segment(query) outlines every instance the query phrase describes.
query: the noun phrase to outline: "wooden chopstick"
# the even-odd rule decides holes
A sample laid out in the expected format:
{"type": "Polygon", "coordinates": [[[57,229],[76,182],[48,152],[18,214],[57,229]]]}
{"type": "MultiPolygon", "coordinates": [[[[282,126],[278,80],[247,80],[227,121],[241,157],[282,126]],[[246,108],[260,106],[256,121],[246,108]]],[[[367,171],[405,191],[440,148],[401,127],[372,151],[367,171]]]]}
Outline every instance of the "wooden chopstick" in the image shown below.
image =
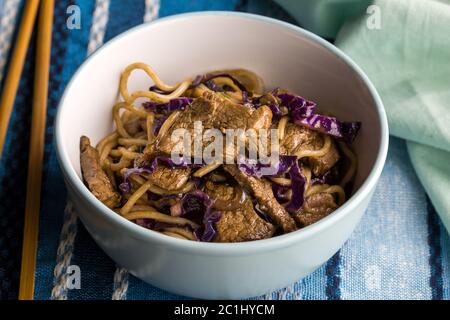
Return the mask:
{"type": "Polygon", "coordinates": [[[7,132],[8,126],[12,111],[25,59],[35,20],[37,11],[39,4],[39,0],[28,0],[26,4],[20,26],[17,41],[11,56],[11,62],[5,82],[0,102],[0,157],[1,159],[7,132]]]}
{"type": "Polygon", "coordinates": [[[54,0],[42,0],[41,5],[38,24],[38,30],[36,60],[35,76],[34,81],[33,104],[31,132],[28,168],[27,191],[22,257],[19,296],[19,300],[33,300],[34,296],[34,291],[36,260],[39,220],[41,187],[42,173],[44,155],[45,131],[49,74],[54,3],[54,0]]]}

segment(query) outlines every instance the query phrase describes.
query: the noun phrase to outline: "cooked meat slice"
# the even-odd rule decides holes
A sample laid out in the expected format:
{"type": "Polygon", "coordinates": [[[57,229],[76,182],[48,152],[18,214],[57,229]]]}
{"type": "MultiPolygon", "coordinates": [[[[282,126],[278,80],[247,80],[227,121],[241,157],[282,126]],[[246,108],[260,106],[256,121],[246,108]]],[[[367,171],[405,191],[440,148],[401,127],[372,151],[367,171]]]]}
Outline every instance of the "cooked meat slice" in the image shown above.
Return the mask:
{"type": "Polygon", "coordinates": [[[304,227],[312,224],[327,216],[332,212],[338,207],[332,194],[328,193],[317,193],[307,197],[305,203],[304,208],[298,213],[294,217],[299,227],[304,227]]]}
{"type": "Polygon", "coordinates": [[[230,186],[223,184],[216,184],[208,181],[205,186],[205,191],[210,197],[214,199],[214,209],[221,212],[221,218],[216,225],[217,234],[214,240],[216,242],[238,242],[256,240],[272,237],[276,227],[258,216],[253,207],[252,201],[246,197],[239,186],[230,186]]]}
{"type": "Polygon", "coordinates": [[[256,130],[263,129],[269,129],[272,123],[272,119],[273,115],[271,109],[267,106],[264,105],[255,110],[252,114],[251,117],[248,122],[248,128],[251,128],[256,130]]]}
{"type": "Polygon", "coordinates": [[[315,150],[320,149],[323,145],[323,139],[321,136],[321,134],[308,128],[291,123],[287,123],[285,129],[285,133],[284,138],[280,147],[280,153],[284,155],[293,155],[301,150],[315,150]]]}
{"type": "Polygon", "coordinates": [[[309,160],[310,166],[311,164],[312,172],[317,176],[321,176],[327,172],[329,170],[339,161],[340,157],[340,155],[336,146],[335,142],[332,139],[330,150],[324,155],[320,157],[316,158],[311,157],[309,160]]]}
{"type": "MultiPolygon", "coordinates": [[[[308,128],[291,123],[287,123],[285,130],[285,136],[280,147],[280,153],[284,155],[294,155],[303,150],[318,150],[322,148],[324,144],[324,139],[321,134],[308,128]]],[[[312,168],[313,173],[317,176],[320,176],[330,169],[336,164],[340,157],[335,142],[331,139],[331,149],[324,155],[317,158],[309,157],[309,162],[312,168]]]]}
{"type": "Polygon", "coordinates": [[[121,198],[118,192],[115,191],[112,184],[107,175],[100,166],[98,151],[90,145],[90,139],[83,135],[80,139],[80,161],[82,174],[85,182],[93,195],[110,208],[114,208],[118,206],[121,198]]]}
{"type": "Polygon", "coordinates": [[[219,221],[216,225],[217,234],[213,241],[218,242],[237,242],[257,240],[268,238],[272,236],[275,230],[275,226],[265,221],[257,215],[253,207],[253,205],[250,199],[246,199],[240,208],[230,211],[222,211],[221,219],[219,221]]]}
{"type": "Polygon", "coordinates": [[[240,186],[230,186],[225,184],[215,183],[211,181],[207,181],[205,185],[205,191],[210,197],[214,199],[213,208],[221,211],[225,211],[234,210],[241,207],[246,198],[246,195],[240,186]]]}
{"type": "MultiPolygon", "coordinates": [[[[219,129],[223,133],[228,129],[241,129],[246,130],[252,128],[258,130],[264,128],[269,128],[272,118],[272,114],[271,109],[265,106],[255,110],[226,100],[218,94],[210,92],[205,92],[202,97],[195,99],[188,109],[180,114],[166,135],[158,143],[158,150],[164,154],[171,154],[172,150],[175,148],[179,141],[172,141],[172,133],[178,129],[187,129],[191,134],[191,138],[193,142],[198,133],[194,133],[194,123],[200,120],[204,131],[212,128],[219,129]]],[[[203,145],[204,147],[210,144],[213,140],[203,139],[203,145]]],[[[190,154],[194,154],[193,149],[190,154]]]]}
{"type": "Polygon", "coordinates": [[[279,225],[286,232],[290,232],[296,230],[295,222],[283,206],[278,203],[274,196],[270,182],[266,180],[249,176],[240,171],[236,165],[225,165],[224,169],[233,176],[236,181],[246,190],[255,197],[259,204],[261,209],[269,215],[277,225],[279,225]]]}
{"type": "Polygon", "coordinates": [[[171,191],[177,190],[181,188],[188,180],[191,172],[191,168],[174,168],[174,169],[161,165],[159,165],[149,177],[148,180],[155,185],[161,188],[171,191]]]}

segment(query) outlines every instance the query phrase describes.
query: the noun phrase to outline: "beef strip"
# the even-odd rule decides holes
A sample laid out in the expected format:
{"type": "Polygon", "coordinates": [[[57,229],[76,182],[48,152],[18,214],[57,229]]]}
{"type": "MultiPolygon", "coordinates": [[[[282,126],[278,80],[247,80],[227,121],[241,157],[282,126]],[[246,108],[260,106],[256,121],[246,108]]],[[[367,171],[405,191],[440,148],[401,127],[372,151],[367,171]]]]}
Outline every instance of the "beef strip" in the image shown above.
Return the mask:
{"type": "Polygon", "coordinates": [[[223,184],[219,184],[207,182],[205,186],[205,191],[214,201],[214,209],[221,212],[221,218],[216,225],[216,229],[217,233],[214,239],[215,242],[237,242],[257,240],[271,237],[275,231],[275,227],[258,216],[254,209],[253,204],[250,198],[243,196],[242,189],[238,186],[230,186],[223,184]],[[216,208],[217,204],[219,204],[219,208],[216,208]]]}
{"type": "MultiPolygon", "coordinates": [[[[302,150],[318,150],[322,148],[324,143],[324,140],[321,134],[308,128],[291,123],[287,123],[285,131],[285,136],[280,147],[280,153],[284,155],[292,155],[302,150]]],[[[321,176],[335,165],[340,158],[335,142],[332,139],[330,150],[324,155],[320,157],[309,157],[309,163],[315,176],[321,176]]]]}
{"type": "Polygon", "coordinates": [[[149,177],[148,180],[155,185],[161,188],[171,191],[177,190],[181,188],[188,180],[191,172],[191,168],[174,168],[174,169],[161,165],[159,165],[153,172],[149,177]]]}
{"type": "Polygon", "coordinates": [[[253,195],[258,202],[261,210],[267,213],[276,224],[280,226],[287,233],[296,230],[295,222],[282,205],[278,203],[273,194],[271,183],[264,179],[259,179],[255,177],[249,176],[240,171],[236,165],[225,165],[224,169],[233,176],[233,177],[241,186],[243,188],[253,195]]]}
{"type": "MultiPolygon", "coordinates": [[[[187,129],[190,133],[193,142],[197,134],[194,131],[194,123],[201,120],[203,130],[214,128],[219,130],[224,134],[226,129],[253,129],[257,130],[262,129],[268,129],[272,121],[272,113],[269,107],[263,106],[257,109],[250,108],[239,104],[235,104],[225,99],[216,93],[206,92],[202,96],[194,100],[192,104],[187,109],[181,113],[167,133],[161,140],[154,142],[158,145],[150,144],[145,148],[143,159],[139,159],[138,163],[143,164],[154,156],[156,152],[169,156],[180,141],[177,140],[173,141],[172,136],[173,132],[178,129],[187,129]]],[[[212,139],[203,139],[203,149],[214,140],[212,139]]],[[[191,155],[195,151],[191,148],[191,155]]]]}
{"type": "Polygon", "coordinates": [[[119,193],[115,191],[113,185],[107,175],[103,170],[99,162],[99,155],[97,150],[90,145],[90,139],[83,135],[80,139],[80,161],[83,178],[88,187],[93,194],[97,198],[107,206],[110,208],[116,208],[120,203],[121,198],[119,193]]]}
{"type": "Polygon", "coordinates": [[[286,124],[284,138],[280,146],[280,153],[284,155],[292,155],[302,150],[316,150],[321,148],[323,144],[323,139],[319,133],[308,128],[294,124],[290,122],[286,124]]]}
{"type": "Polygon", "coordinates": [[[303,209],[294,216],[295,219],[299,227],[304,227],[312,224],[327,216],[332,212],[338,207],[332,194],[328,193],[316,193],[306,198],[305,204],[303,209]]]}

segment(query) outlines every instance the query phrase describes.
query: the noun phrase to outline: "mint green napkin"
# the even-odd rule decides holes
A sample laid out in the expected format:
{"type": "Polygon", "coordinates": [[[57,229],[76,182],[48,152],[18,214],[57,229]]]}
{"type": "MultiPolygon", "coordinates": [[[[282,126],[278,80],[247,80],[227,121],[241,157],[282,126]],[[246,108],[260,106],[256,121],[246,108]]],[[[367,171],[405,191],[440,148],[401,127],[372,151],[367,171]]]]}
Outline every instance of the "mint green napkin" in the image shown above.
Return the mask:
{"type": "Polygon", "coordinates": [[[389,121],[391,134],[407,140],[409,154],[417,174],[447,229],[450,230],[450,0],[376,0],[371,15],[367,14],[353,21],[346,23],[338,35],[336,44],[356,62],[366,73],[372,81],[380,94],[385,106],[389,121]]]}
{"type": "Polygon", "coordinates": [[[330,38],[335,38],[338,32],[346,20],[352,17],[355,17],[366,11],[366,9],[373,0],[274,0],[287,11],[305,28],[323,37],[330,38]]]}

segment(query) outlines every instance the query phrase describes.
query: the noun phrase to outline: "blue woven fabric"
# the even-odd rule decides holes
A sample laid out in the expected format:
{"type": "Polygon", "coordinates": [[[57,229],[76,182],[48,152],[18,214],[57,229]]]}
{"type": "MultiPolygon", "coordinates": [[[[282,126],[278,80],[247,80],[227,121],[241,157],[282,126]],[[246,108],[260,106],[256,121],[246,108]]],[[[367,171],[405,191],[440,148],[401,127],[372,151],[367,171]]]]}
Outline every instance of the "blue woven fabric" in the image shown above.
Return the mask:
{"type": "MultiPolygon", "coordinates": [[[[450,240],[411,167],[404,142],[391,137],[388,159],[379,184],[369,208],[355,232],[339,252],[313,274],[286,288],[254,299],[392,299],[396,298],[415,299],[450,299],[450,240]]],[[[54,118],[58,102],[68,81],[77,68],[87,57],[94,10],[101,1],[91,0],[56,0],[52,50],[52,64],[50,72],[50,87],[46,139],[44,176],[42,190],[42,204],[37,262],[35,299],[49,299],[55,281],[53,272],[56,264],[56,254],[62,228],[66,195],[53,144],[54,118]],[[81,29],[70,30],[66,27],[67,7],[73,3],[81,8],[81,29]]],[[[4,154],[0,164],[0,298],[13,298],[17,296],[18,278],[23,221],[24,185],[26,174],[29,124],[34,60],[32,46],[27,58],[11,122],[4,154]]],[[[114,291],[114,274],[117,266],[98,247],[79,222],[71,263],[81,268],[81,289],[68,290],[68,299],[111,299],[114,291]]],[[[205,10],[234,10],[262,14],[294,23],[293,19],[271,0],[161,0],[159,17],[185,12],[205,10]]],[[[109,0],[109,16],[104,37],[105,41],[130,28],[143,22],[146,0],[109,0]]],[[[149,285],[130,275],[128,281],[127,299],[185,299],[149,285]]],[[[3,13],[4,1],[0,0],[0,19],[3,13]]]]}

